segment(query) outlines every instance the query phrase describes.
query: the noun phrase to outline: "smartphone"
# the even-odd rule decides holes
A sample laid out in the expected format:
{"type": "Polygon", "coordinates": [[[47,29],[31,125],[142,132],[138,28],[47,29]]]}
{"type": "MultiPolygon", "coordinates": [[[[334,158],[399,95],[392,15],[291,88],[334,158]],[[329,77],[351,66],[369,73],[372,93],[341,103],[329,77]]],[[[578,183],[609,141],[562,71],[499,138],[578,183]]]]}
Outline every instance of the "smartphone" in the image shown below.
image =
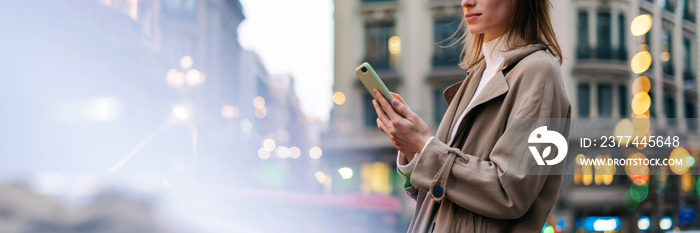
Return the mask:
{"type": "Polygon", "coordinates": [[[379,77],[370,65],[369,63],[365,62],[359,66],[356,70],[356,74],[366,88],[375,99],[378,99],[373,90],[375,87],[390,103],[394,100],[394,96],[392,94],[379,77]]]}

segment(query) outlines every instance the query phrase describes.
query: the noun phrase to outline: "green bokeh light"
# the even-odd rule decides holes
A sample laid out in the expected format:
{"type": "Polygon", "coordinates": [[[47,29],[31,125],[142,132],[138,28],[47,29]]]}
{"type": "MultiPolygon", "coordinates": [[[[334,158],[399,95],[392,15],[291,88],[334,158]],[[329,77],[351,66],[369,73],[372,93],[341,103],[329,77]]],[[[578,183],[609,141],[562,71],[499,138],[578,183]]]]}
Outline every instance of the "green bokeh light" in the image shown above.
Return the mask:
{"type": "Polygon", "coordinates": [[[543,232],[546,233],[554,233],[554,228],[552,226],[549,226],[545,227],[545,228],[543,232]]]}
{"type": "Polygon", "coordinates": [[[630,189],[630,197],[635,201],[640,203],[644,201],[647,197],[648,195],[649,189],[648,185],[645,183],[639,186],[638,186],[634,184],[633,183],[630,189]]]}
{"type": "Polygon", "coordinates": [[[634,211],[638,208],[639,204],[640,203],[636,201],[632,198],[631,191],[629,190],[627,190],[623,196],[622,199],[622,203],[626,210],[627,209],[629,211],[634,211]]]}

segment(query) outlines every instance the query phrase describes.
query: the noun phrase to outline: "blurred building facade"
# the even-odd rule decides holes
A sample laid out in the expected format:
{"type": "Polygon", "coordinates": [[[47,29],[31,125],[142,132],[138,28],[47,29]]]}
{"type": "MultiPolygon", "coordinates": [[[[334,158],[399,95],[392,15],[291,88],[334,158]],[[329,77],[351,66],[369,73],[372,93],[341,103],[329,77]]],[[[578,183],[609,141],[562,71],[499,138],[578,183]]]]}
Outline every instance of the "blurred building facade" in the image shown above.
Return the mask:
{"type": "MultiPolygon", "coordinates": [[[[699,39],[697,33],[700,28],[696,20],[698,5],[696,0],[634,0],[630,1],[557,1],[554,5],[566,13],[554,16],[557,33],[564,50],[573,62],[566,62],[562,67],[573,108],[573,116],[580,119],[587,118],[592,120],[580,120],[586,129],[572,129],[570,139],[571,144],[583,137],[608,134],[618,121],[609,118],[626,118],[645,115],[655,120],[657,126],[672,135],[686,135],[691,141],[688,146],[693,157],[697,159],[698,121],[697,108],[699,100],[698,92],[700,85],[697,81],[699,39]],[[632,107],[642,79],[649,80],[648,94],[651,98],[651,108],[644,114],[635,114],[632,107]],[[631,33],[632,22],[638,15],[651,15],[652,22],[650,31],[637,37],[631,33]],[[636,75],[630,67],[636,55],[647,50],[651,55],[651,67],[636,75]]],[[[668,229],[663,217],[671,217],[674,229],[697,229],[698,221],[694,214],[698,212],[698,194],[691,187],[697,177],[690,175],[674,174],[669,171],[667,175],[652,175],[642,184],[650,189],[638,203],[627,200],[630,192],[639,186],[626,176],[610,176],[608,180],[601,177],[576,175],[565,177],[560,194],[560,199],[553,213],[558,215],[577,231],[585,232],[583,221],[589,216],[606,216],[619,217],[621,221],[620,232],[661,232],[668,229]],[[650,221],[649,231],[637,223],[650,221]],[[693,213],[693,217],[688,217],[688,213],[693,213]]],[[[669,157],[668,151],[655,154],[648,154],[649,157],[669,157]]],[[[592,152],[583,156],[589,157],[602,156],[592,152]]]]}
{"type": "MultiPolygon", "coordinates": [[[[19,24],[2,24],[17,33],[3,43],[5,54],[0,59],[15,68],[7,74],[19,77],[39,77],[38,81],[57,88],[46,88],[19,98],[35,99],[43,105],[34,113],[24,109],[17,103],[7,102],[6,109],[17,113],[2,118],[4,124],[46,126],[41,134],[24,133],[28,138],[13,136],[19,132],[5,130],[2,138],[16,138],[17,142],[56,145],[50,149],[14,143],[3,144],[3,154],[21,154],[46,159],[45,167],[35,162],[22,165],[16,160],[7,161],[7,172],[27,173],[34,170],[60,172],[52,169],[58,166],[69,170],[100,173],[108,171],[128,178],[166,180],[172,184],[175,180],[269,188],[274,187],[319,189],[312,172],[307,176],[312,188],[292,176],[293,170],[309,170],[307,123],[296,96],[292,77],[270,77],[259,58],[252,52],[243,50],[238,41],[238,27],[245,18],[239,1],[217,0],[155,0],[149,1],[123,0],[61,1],[45,0],[41,4],[7,3],[6,16],[16,18],[19,24]],[[260,170],[267,164],[277,164],[279,159],[273,146],[270,160],[260,159],[258,151],[266,138],[275,139],[278,145],[292,150],[286,153],[300,158],[289,159],[285,173],[276,175],[289,180],[284,184],[271,185],[264,174],[257,174],[249,179],[240,178],[260,170]],[[45,73],[35,75],[27,64],[41,64],[47,67],[45,73]],[[24,61],[25,54],[40,54],[39,59],[24,61]],[[257,96],[265,102],[257,109],[254,103],[257,96]],[[42,17],[24,16],[22,12],[34,12],[42,17]],[[85,135],[109,135],[108,141],[103,137],[85,137],[85,135]],[[126,156],[130,159],[117,167],[118,162],[126,156]],[[64,161],[89,161],[85,163],[68,163],[64,161]],[[53,38],[49,40],[34,40],[30,38],[53,38]]],[[[24,85],[22,79],[8,80],[6,87],[24,85]]],[[[277,166],[267,170],[278,171],[277,166]]]]}
{"type": "MultiPolygon", "coordinates": [[[[646,76],[651,82],[651,108],[647,114],[654,118],[660,118],[661,124],[697,138],[699,87],[697,79],[700,40],[697,34],[699,29],[695,18],[699,8],[696,0],[611,0],[601,1],[567,0],[563,1],[551,1],[553,25],[565,57],[561,68],[571,103],[573,116],[596,129],[610,130],[607,119],[632,118],[633,83],[640,76],[646,76]],[[630,31],[631,21],[640,14],[650,14],[653,20],[651,31],[644,36],[633,36],[630,31]],[[651,68],[640,74],[635,74],[630,67],[631,60],[638,52],[649,50],[653,59],[651,68]]],[[[410,108],[429,124],[434,133],[447,107],[441,92],[448,86],[464,79],[466,72],[458,67],[459,46],[446,47],[452,41],[446,41],[458,28],[463,12],[459,1],[437,0],[335,0],[335,91],[343,94],[344,100],[333,107],[328,133],[324,137],[324,155],[331,167],[358,166],[370,163],[383,163],[395,173],[396,150],[389,140],[376,126],[376,117],[370,95],[354,74],[354,69],[366,60],[372,65],[390,90],[401,94],[410,108]]],[[[560,200],[552,213],[556,222],[562,218],[567,225],[563,232],[574,232],[576,220],[591,216],[622,216],[624,228],[619,232],[636,232],[639,217],[657,213],[652,218],[652,230],[659,231],[659,218],[669,215],[676,219],[681,208],[691,204],[697,212],[697,194],[687,195],[682,192],[673,192],[649,198],[632,212],[622,205],[621,199],[632,183],[626,176],[615,176],[612,183],[598,185],[575,182],[573,175],[564,178],[560,200]]],[[[390,194],[404,202],[403,217],[409,220],[413,213],[414,203],[405,196],[394,173],[386,180],[393,185],[390,194]]],[[[602,132],[572,130],[571,144],[583,136],[602,132]]],[[[682,176],[671,176],[674,184],[678,185],[682,176]]],[[[357,191],[363,191],[361,181],[352,187],[357,191]]],[[[348,189],[337,188],[338,193],[348,189]]]]}

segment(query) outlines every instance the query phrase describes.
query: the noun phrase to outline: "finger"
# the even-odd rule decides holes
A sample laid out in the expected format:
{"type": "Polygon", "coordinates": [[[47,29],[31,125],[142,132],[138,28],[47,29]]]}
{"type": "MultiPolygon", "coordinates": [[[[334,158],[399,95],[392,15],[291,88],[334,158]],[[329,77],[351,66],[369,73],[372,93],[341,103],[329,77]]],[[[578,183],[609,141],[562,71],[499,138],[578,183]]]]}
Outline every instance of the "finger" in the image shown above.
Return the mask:
{"type": "Polygon", "coordinates": [[[404,117],[402,117],[396,113],[394,109],[388,101],[378,90],[374,89],[375,93],[380,104],[382,108],[388,117],[393,121],[397,121],[404,117]]]}
{"type": "Polygon", "coordinates": [[[397,99],[401,102],[405,104],[405,102],[399,94],[393,92],[391,93],[393,97],[397,99]]]}
{"type": "Polygon", "coordinates": [[[388,135],[386,128],[386,127],[378,117],[376,120],[378,128],[384,133],[388,135]]]}
{"type": "MultiPolygon", "coordinates": [[[[377,101],[373,99],[372,102],[374,106],[376,112],[379,118],[385,127],[391,125],[391,121],[379,104],[377,101]]],[[[386,131],[385,132],[386,134],[386,131]]]]}
{"type": "Polygon", "coordinates": [[[393,102],[392,100],[393,109],[395,109],[397,113],[403,116],[412,121],[417,115],[408,108],[408,106],[401,102],[396,99],[393,102]]]}

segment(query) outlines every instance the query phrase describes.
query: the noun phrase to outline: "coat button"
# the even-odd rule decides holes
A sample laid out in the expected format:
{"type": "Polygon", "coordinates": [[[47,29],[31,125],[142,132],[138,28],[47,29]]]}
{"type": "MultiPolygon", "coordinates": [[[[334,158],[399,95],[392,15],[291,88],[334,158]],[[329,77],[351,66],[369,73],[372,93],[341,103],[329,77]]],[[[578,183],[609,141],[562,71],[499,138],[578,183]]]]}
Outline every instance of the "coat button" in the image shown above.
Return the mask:
{"type": "Polygon", "coordinates": [[[441,197],[444,193],[444,189],[440,186],[434,186],[432,189],[432,195],[435,197],[441,197]]]}

